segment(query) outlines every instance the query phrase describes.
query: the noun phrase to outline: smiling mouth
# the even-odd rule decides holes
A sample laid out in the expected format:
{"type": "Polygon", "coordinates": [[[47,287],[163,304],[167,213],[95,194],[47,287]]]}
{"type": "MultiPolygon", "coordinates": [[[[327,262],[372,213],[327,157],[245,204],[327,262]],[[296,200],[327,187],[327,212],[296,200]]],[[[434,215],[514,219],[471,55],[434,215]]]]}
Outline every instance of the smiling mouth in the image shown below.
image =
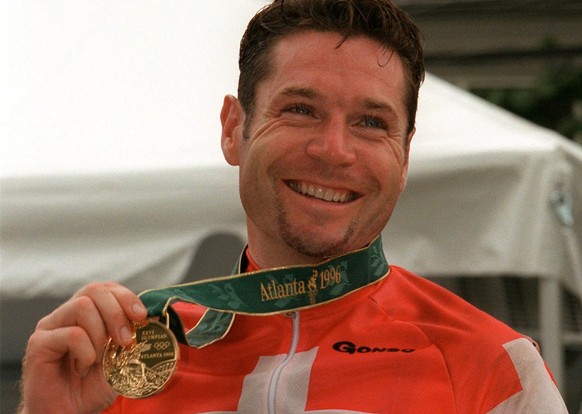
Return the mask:
{"type": "Polygon", "coordinates": [[[294,181],[288,181],[287,184],[290,189],[299,194],[330,202],[341,203],[347,203],[356,199],[358,194],[348,191],[340,191],[329,188],[326,188],[310,184],[301,183],[294,181]]]}

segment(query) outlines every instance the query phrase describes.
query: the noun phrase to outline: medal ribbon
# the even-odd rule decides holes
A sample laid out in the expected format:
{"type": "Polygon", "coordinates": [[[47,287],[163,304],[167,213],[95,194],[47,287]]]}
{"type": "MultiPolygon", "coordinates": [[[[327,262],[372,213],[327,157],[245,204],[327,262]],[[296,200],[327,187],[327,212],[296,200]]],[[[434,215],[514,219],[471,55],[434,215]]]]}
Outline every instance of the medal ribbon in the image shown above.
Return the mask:
{"type": "Polygon", "coordinates": [[[314,266],[294,266],[269,269],[217,278],[163,288],[143,291],[139,296],[148,311],[148,316],[157,316],[163,319],[169,318],[170,327],[180,341],[190,346],[199,348],[223,338],[231,327],[235,314],[260,315],[270,315],[310,308],[334,300],[379,280],[388,274],[389,266],[385,258],[380,236],[367,247],[329,260],[314,266]],[[184,302],[202,305],[208,309],[197,325],[188,332],[184,332],[181,320],[170,305],[176,302],[184,302]]]}

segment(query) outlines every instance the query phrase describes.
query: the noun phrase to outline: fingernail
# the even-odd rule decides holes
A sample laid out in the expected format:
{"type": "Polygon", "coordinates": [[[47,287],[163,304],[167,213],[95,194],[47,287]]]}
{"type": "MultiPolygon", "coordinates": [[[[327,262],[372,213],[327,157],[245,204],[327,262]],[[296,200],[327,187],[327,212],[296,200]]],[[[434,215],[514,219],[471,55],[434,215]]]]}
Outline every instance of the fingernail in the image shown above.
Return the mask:
{"type": "Polygon", "coordinates": [[[132,336],[131,332],[128,327],[124,326],[120,329],[120,337],[123,342],[123,343],[127,343],[131,342],[132,338],[132,336]]]}
{"type": "Polygon", "coordinates": [[[142,304],[138,302],[134,302],[132,305],[132,311],[137,315],[141,315],[147,312],[146,311],[146,310],[142,304]]]}

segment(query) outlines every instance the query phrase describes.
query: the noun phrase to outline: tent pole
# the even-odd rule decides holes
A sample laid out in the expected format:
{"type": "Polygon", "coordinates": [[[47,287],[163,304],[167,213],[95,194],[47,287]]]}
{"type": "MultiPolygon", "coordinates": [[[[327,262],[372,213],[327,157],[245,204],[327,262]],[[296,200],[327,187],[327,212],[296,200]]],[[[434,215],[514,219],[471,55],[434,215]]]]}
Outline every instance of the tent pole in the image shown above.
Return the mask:
{"type": "Polygon", "coordinates": [[[540,311],[540,333],[542,345],[542,353],[545,360],[552,372],[560,390],[563,392],[564,380],[564,350],[562,338],[561,315],[561,288],[559,280],[554,277],[547,277],[539,279],[540,289],[539,299],[540,311]]]}

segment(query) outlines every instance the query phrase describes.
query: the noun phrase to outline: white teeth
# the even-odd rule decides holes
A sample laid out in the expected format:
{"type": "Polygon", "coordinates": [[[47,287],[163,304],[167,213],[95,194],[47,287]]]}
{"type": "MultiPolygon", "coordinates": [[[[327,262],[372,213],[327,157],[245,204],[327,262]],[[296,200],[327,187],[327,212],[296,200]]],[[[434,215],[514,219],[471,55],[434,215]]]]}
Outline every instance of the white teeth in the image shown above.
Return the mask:
{"type": "Polygon", "coordinates": [[[323,199],[326,201],[332,201],[334,196],[334,192],[331,190],[326,190],[324,194],[323,199]]]}
{"type": "Polygon", "coordinates": [[[296,182],[289,182],[288,184],[291,189],[301,194],[311,196],[315,198],[320,199],[327,201],[341,203],[352,200],[354,197],[349,195],[348,193],[344,193],[332,190],[333,189],[325,189],[320,187],[316,187],[312,185],[307,185],[303,183],[300,184],[296,182]]]}

